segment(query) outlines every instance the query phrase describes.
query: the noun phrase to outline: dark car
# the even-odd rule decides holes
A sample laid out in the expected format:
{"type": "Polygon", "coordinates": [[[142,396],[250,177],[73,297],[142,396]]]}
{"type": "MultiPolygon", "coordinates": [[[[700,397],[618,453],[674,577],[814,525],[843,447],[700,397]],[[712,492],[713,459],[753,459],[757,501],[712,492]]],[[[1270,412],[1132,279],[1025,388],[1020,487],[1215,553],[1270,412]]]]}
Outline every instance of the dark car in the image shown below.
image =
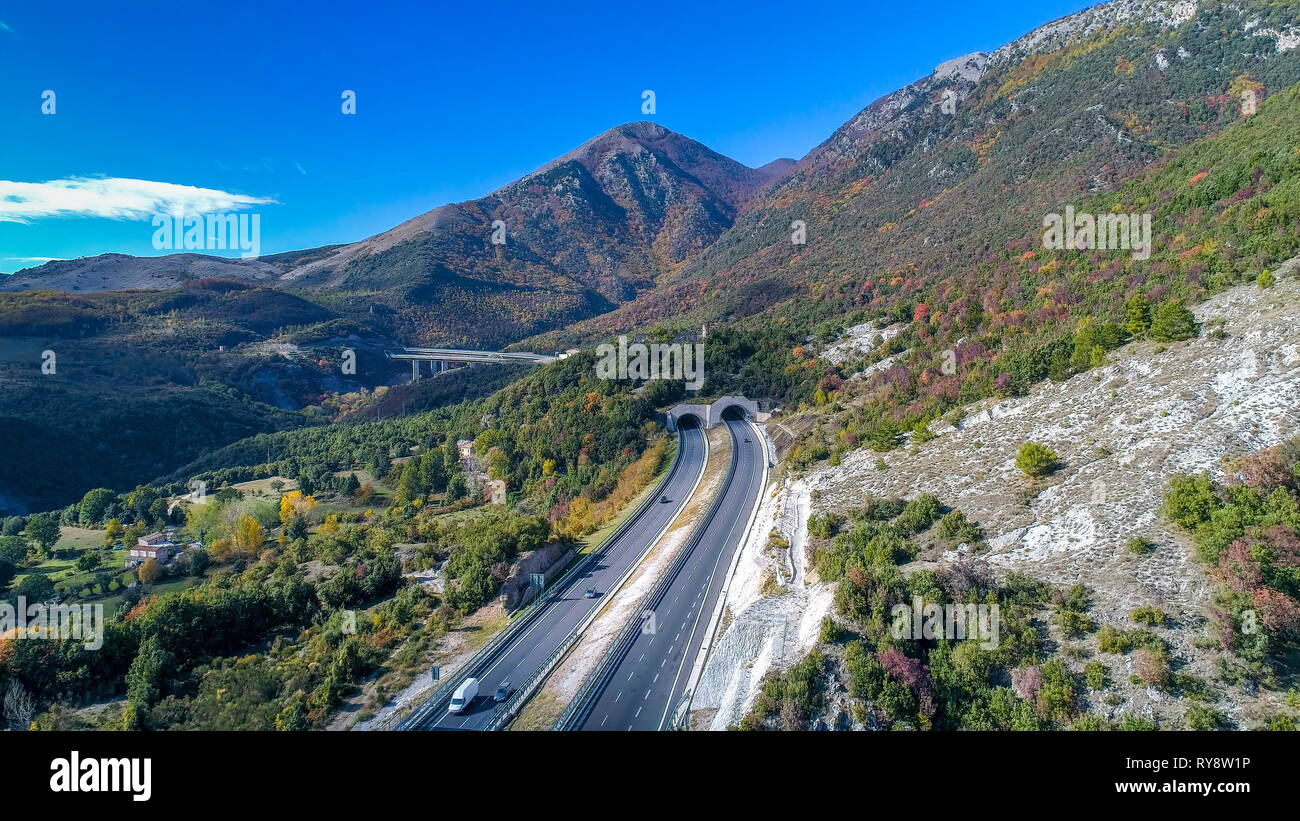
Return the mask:
{"type": "Polygon", "coordinates": [[[661,503],[669,503],[672,501],[665,495],[661,495],[660,502],[661,503]]]}
{"type": "Polygon", "coordinates": [[[511,682],[507,680],[500,683],[493,697],[494,702],[501,702],[506,700],[509,696],[511,692],[511,682]]]}
{"type": "Polygon", "coordinates": [[[745,437],[744,440],[745,443],[751,443],[751,439],[747,437],[745,437]]]}
{"type": "Polygon", "coordinates": [[[585,593],[585,598],[589,599],[593,599],[597,597],[598,593],[594,588],[588,588],[585,593]]]}

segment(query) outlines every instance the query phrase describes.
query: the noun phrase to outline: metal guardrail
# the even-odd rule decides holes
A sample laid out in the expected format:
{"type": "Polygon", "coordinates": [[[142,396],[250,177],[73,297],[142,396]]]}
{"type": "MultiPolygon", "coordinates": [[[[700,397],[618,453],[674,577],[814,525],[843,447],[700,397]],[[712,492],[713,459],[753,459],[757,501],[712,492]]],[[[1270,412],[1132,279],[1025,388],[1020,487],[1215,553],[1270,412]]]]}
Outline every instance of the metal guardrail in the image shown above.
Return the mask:
{"type": "MultiPolygon", "coordinates": [[[[518,633],[531,624],[546,606],[554,601],[555,595],[566,586],[585,568],[604,554],[658,498],[676,473],[681,462],[684,440],[678,435],[678,446],[673,463],[668,472],[655,489],[602,543],[599,548],[583,556],[550,588],[550,593],[539,597],[516,616],[508,626],[490,640],[453,675],[418,707],[397,724],[398,731],[418,730],[433,716],[439,715],[459,685],[496,659],[505,645],[518,633]]],[[[499,729],[496,713],[488,724],[486,729],[499,729]]],[[[516,700],[513,696],[496,712],[501,713],[516,700]]],[[[552,663],[558,652],[547,658],[547,665],[552,663]]],[[[523,692],[522,686],[514,696],[523,692]]],[[[529,684],[536,686],[531,678],[529,684]]]]}
{"type": "MultiPolygon", "coordinates": [[[[627,653],[641,628],[641,619],[638,614],[634,614],[602,657],[593,674],[589,676],[567,708],[555,722],[552,729],[559,731],[577,730],[586,719],[596,700],[603,691],[618,664],[627,653]]],[[[652,610],[658,605],[696,547],[720,508],[736,469],[739,449],[733,444],[727,478],[703,518],[699,521],[671,566],[644,600],[641,610],[652,610]]]]}

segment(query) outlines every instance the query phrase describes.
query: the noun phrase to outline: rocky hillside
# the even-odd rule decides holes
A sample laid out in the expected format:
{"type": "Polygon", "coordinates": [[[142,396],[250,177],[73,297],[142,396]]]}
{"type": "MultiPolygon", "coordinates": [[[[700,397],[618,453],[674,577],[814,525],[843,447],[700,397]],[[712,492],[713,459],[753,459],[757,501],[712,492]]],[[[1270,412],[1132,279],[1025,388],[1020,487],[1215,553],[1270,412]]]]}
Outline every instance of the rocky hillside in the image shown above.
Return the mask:
{"type": "Polygon", "coordinates": [[[51,261],[19,272],[0,280],[0,291],[60,290],[72,293],[88,293],[114,290],[165,289],[178,287],[188,282],[211,277],[235,278],[251,282],[273,282],[280,274],[279,268],[264,261],[223,258],[191,253],[166,255],[157,257],[138,257],[117,253],[109,253],[83,259],[51,261]]]}
{"type": "MultiPolygon", "coordinates": [[[[657,288],[614,311],[547,338],[556,344],[644,327],[678,314],[682,327],[761,314],[807,322],[874,305],[933,303],[935,284],[954,279],[970,290],[984,284],[1005,253],[1029,251],[1040,235],[1043,216],[1112,190],[1186,146],[1240,122],[1245,92],[1258,104],[1300,81],[1300,17],[1292,6],[1263,2],[1220,3],[1213,0],[1115,0],[1050,23],[989,54],[973,54],[944,63],[927,76],[871,104],[800,161],[788,176],[762,193],[718,243],[657,288]],[[806,243],[792,243],[793,222],[806,225],[806,243]]],[[[1137,200],[1114,203],[1125,212],[1150,208],[1137,200]]]]}
{"type": "MultiPolygon", "coordinates": [[[[1087,615],[1100,626],[1131,627],[1131,612],[1154,606],[1168,615],[1167,623],[1152,630],[1169,645],[1176,668],[1212,683],[1213,695],[1203,697],[1236,726],[1249,729],[1284,703],[1280,694],[1219,680],[1224,652],[1206,625],[1216,599],[1208,570],[1195,560],[1190,539],[1159,512],[1173,475],[1205,473],[1224,481],[1232,461],[1296,437],[1300,430],[1300,259],[1283,267],[1275,287],[1238,286],[1195,309],[1204,331],[1199,338],[1166,346],[1140,341],[1112,353],[1105,365],[1059,383],[1045,383],[1024,397],[980,403],[953,420],[932,425],[936,438],[885,454],[854,450],[839,464],[787,476],[766,502],[740,562],[727,615],[729,625],[709,663],[695,705],[702,722],[717,729],[736,723],[749,710],[765,674],[790,668],[818,644],[822,618],[832,613],[834,584],[820,580],[810,558],[809,514],[852,511],[870,497],[915,497],[929,492],[980,524],[984,545],[934,544],[902,567],[905,574],[950,566],[966,558],[984,562],[1000,575],[1015,570],[1064,588],[1081,583],[1093,593],[1087,615]],[[1014,465],[1018,447],[1031,439],[1055,449],[1062,465],[1045,480],[1030,480],[1014,465]],[[1147,553],[1130,548],[1135,537],[1152,546],[1147,553]]],[[[1129,656],[1097,655],[1114,665],[1110,692],[1089,695],[1086,711],[1114,720],[1129,714],[1154,719],[1163,726],[1180,726],[1191,702],[1155,688],[1130,683],[1134,660],[1129,656]]],[[[820,721],[847,726],[850,699],[834,680],[827,680],[832,705],[820,721]]],[[[1079,671],[1093,656],[1088,638],[1069,640],[1052,630],[1052,638],[1075,656],[1071,664],[1079,671]]]]}
{"type": "Polygon", "coordinates": [[[365,318],[410,341],[461,346],[500,346],[524,336],[613,309],[693,259],[725,232],[759,190],[791,169],[793,161],[779,160],[758,169],[748,168],[656,123],[635,122],[609,130],[520,180],[477,200],[443,206],[360,242],[242,261],[187,254],[141,259],[118,254],[50,263],[20,272],[0,285],[0,290],[59,289],[86,292],[131,288],[167,288],[205,275],[234,277],[296,291],[356,318],[365,318]]]}

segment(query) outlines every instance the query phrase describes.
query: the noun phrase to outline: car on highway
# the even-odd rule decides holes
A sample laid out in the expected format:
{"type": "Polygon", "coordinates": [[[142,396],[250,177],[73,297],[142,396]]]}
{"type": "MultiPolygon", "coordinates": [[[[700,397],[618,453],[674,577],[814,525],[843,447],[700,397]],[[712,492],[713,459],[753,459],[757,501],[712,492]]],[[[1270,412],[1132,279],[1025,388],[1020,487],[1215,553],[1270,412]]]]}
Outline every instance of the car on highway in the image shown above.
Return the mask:
{"type": "Polygon", "coordinates": [[[661,495],[660,502],[661,503],[669,503],[671,500],[665,495],[661,495]]]}
{"type": "Polygon", "coordinates": [[[585,593],[585,598],[590,599],[595,599],[598,595],[597,591],[593,588],[588,588],[585,593]]]}
{"type": "Polygon", "coordinates": [[[751,443],[751,439],[749,437],[745,437],[744,440],[745,443],[751,443]]]}
{"type": "Polygon", "coordinates": [[[507,680],[500,683],[493,697],[493,701],[498,703],[506,700],[509,696],[511,692],[511,682],[507,680]]]}
{"type": "Polygon", "coordinates": [[[471,705],[478,694],[479,681],[475,678],[468,678],[455,690],[447,708],[449,713],[458,714],[462,713],[471,705]]]}

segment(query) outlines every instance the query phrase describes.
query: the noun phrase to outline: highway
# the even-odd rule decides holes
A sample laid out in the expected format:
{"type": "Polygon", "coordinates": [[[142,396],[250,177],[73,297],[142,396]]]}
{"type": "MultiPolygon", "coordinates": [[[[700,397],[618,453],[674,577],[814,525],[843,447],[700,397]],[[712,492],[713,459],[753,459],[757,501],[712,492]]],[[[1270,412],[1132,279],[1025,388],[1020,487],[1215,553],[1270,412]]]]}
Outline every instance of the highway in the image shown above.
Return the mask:
{"type": "Polygon", "coordinates": [[[501,648],[476,664],[476,669],[459,671],[457,677],[471,675],[480,679],[479,697],[462,714],[449,714],[444,704],[431,705],[435,708],[417,728],[427,730],[478,730],[486,727],[500,707],[493,702],[493,695],[500,682],[508,680],[516,689],[538,672],[570,633],[603,603],[605,594],[640,558],[682,509],[703,473],[707,452],[703,430],[696,426],[681,426],[678,455],[661,494],[669,499],[669,503],[662,503],[657,497],[624,529],[586,569],[561,586],[543,595],[551,597],[521,625],[507,627],[518,631],[501,648]],[[585,591],[593,587],[600,595],[594,599],[586,599],[585,591]]]}
{"type": "Polygon", "coordinates": [[[691,551],[657,602],[648,604],[654,615],[652,632],[642,628],[609,675],[577,729],[614,731],[670,729],[684,696],[739,543],[743,539],[763,486],[766,457],[763,437],[750,423],[729,418],[725,422],[731,435],[734,457],[733,470],[721,492],[722,496],[691,551]]]}

